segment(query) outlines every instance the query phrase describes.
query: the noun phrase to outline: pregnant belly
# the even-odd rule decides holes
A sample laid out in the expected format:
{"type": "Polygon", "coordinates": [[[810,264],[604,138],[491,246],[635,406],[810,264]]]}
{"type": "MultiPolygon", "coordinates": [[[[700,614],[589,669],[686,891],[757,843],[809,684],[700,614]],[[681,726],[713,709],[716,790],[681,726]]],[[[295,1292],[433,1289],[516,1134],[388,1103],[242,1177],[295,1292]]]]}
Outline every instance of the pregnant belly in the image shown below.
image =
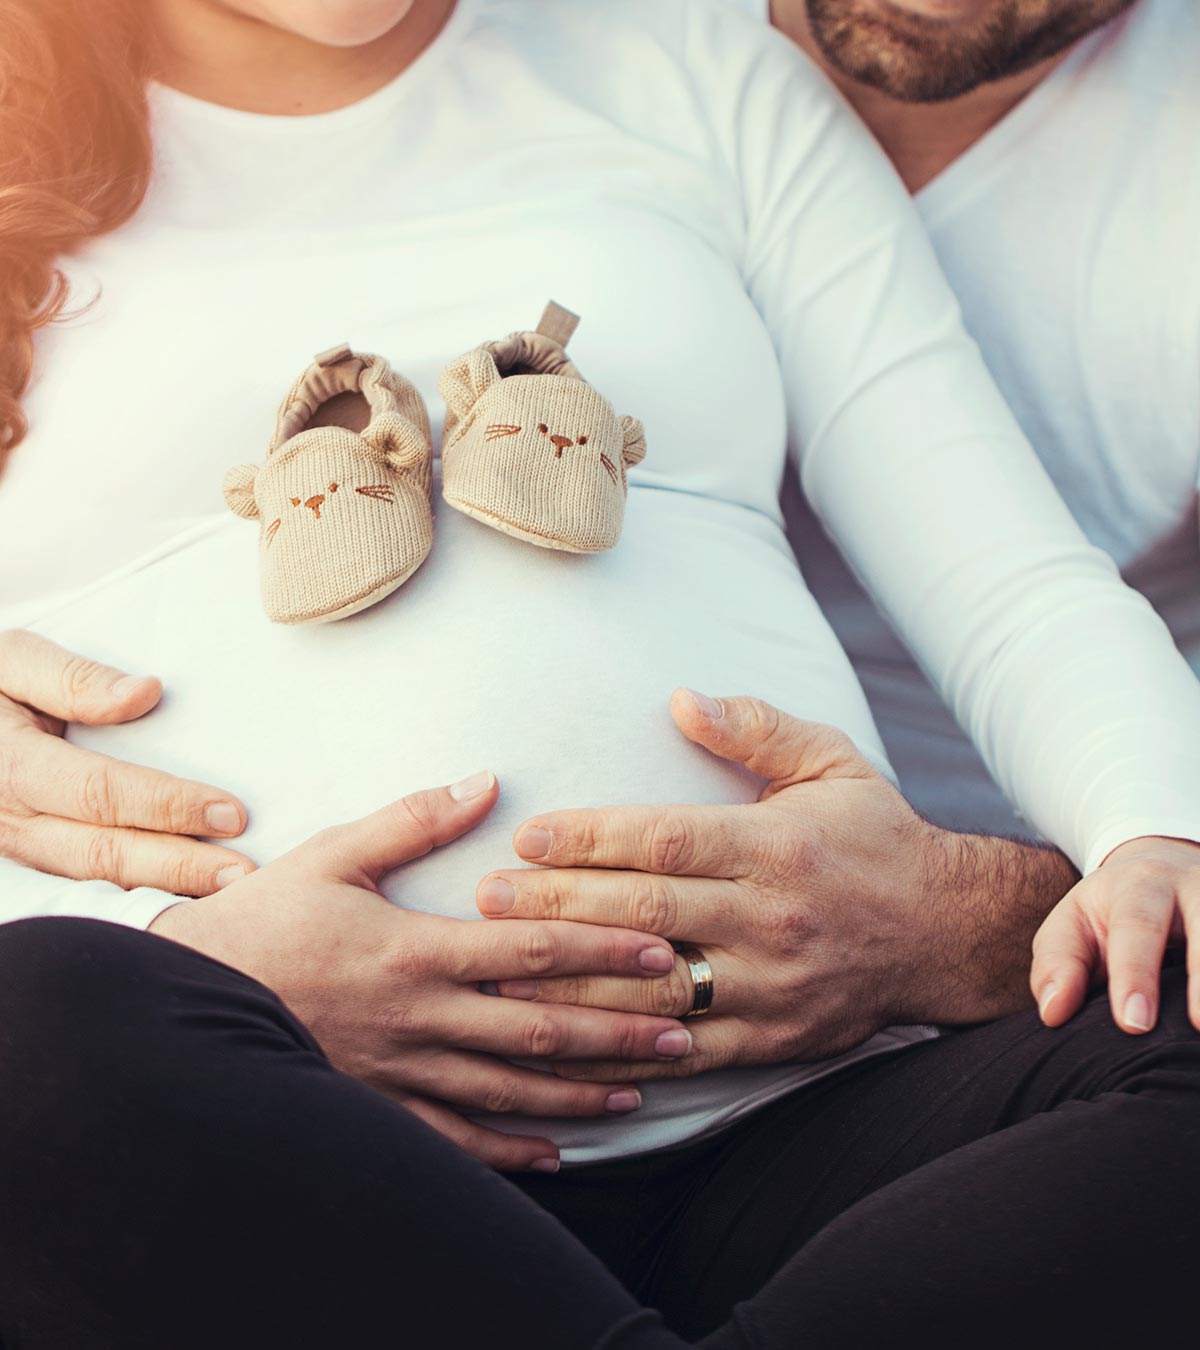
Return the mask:
{"type": "MultiPolygon", "coordinates": [[[[107,753],[220,785],[241,795],[251,814],[243,849],[262,864],[329,824],[361,815],[407,792],[489,767],[503,789],[497,811],[471,835],[392,874],[384,889],[397,904],[472,919],[476,884],[489,869],[513,865],[512,830],[533,813],[565,807],[640,802],[743,802],[755,799],[761,783],[683,740],[668,717],[667,697],[681,683],[719,694],[755,693],[799,715],[840,724],[878,764],[885,762],[857,682],[799,576],[774,523],[748,510],[678,494],[642,489],[630,503],[625,534],[613,553],[584,558],[531,548],[443,508],[438,515],[433,555],[417,575],[383,604],[342,622],[294,629],[269,624],[258,605],[255,530],[236,520],[215,522],[152,563],[102,585],[37,626],[57,641],[128,670],[159,674],[168,692],[155,713],[126,727],[72,728],[72,739],[107,753]]],[[[659,1115],[690,1134],[694,1086],[663,1085],[641,1127],[659,1115]]],[[[603,1128],[573,1123],[550,1131],[560,1138],[603,1128]]],[[[745,1104],[758,1094],[744,1079],[730,1100],[745,1104]]],[[[614,1134],[608,1141],[574,1156],[610,1156],[614,1134]]],[[[635,1134],[624,1133],[618,1151],[629,1151],[635,1134]]]]}
{"type": "Polygon", "coordinates": [[[406,906],[473,918],[475,882],[489,869],[514,864],[511,831],[532,813],[566,807],[637,802],[754,800],[762,784],[683,740],[668,717],[668,695],[680,684],[720,694],[757,693],[797,714],[840,724],[877,760],[883,757],[855,679],[797,573],[773,523],[746,509],[645,489],[631,502],[625,536],[611,554],[583,557],[534,549],[442,508],[433,555],[423,568],[386,602],[341,623],[292,628],[269,624],[258,605],[255,529],[230,518],[147,566],[97,589],[39,626],[66,646],[163,679],[167,695],[153,715],[127,726],[71,729],[72,739],[108,753],[214,783],[242,795],[251,813],[244,848],[262,864],[329,824],[366,813],[405,793],[488,767],[501,779],[501,805],[483,826],[461,842],[417,862],[389,879],[390,894],[406,906]]]}

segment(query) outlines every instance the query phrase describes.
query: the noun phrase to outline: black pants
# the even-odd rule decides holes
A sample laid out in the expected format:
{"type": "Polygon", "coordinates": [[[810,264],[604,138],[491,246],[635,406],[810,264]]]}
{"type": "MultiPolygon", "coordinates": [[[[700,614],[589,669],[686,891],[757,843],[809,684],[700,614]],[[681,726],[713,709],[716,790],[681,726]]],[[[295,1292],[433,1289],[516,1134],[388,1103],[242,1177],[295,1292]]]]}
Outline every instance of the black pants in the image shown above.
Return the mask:
{"type": "Polygon", "coordinates": [[[1142,1039],[1115,1031],[1100,1001],[1058,1033],[1025,1014],[859,1065],[759,1112],[718,1139],[659,1156],[508,1182],[477,1164],[383,1096],[331,1069],[306,1031],[264,987],[191,951],[123,928],[79,920],[36,920],[0,927],[0,1344],[6,1350],[356,1350],[377,1346],[477,1350],[680,1350],[711,1331],[705,1350],[837,1350],[878,1345],[1050,1347],[1153,1345],[1200,1321],[1190,1293],[1200,1251],[1200,1038],[1185,1022],[1182,971],[1167,971],[1162,1026],[1142,1039]]]}

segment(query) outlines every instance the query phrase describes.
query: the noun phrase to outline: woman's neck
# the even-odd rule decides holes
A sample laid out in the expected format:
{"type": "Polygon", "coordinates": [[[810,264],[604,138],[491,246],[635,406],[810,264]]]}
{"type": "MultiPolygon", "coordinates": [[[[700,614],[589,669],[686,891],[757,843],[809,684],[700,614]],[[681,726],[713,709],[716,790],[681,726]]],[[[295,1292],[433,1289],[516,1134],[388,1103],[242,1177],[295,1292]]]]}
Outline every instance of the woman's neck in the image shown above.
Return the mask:
{"type": "Polygon", "coordinates": [[[828,63],[808,28],[805,4],[783,3],[772,3],[772,22],[805,52],[839,88],[885,150],[911,193],[916,193],[962,155],[1004,117],[1066,57],[1067,51],[1012,77],[981,85],[959,98],[937,103],[907,103],[848,77],[828,63]]]}
{"type": "Polygon", "coordinates": [[[377,39],[357,46],[333,46],[319,43],[206,0],[151,0],[158,37],[155,75],[161,82],[199,99],[253,113],[280,115],[318,114],[347,106],[382,88],[415,61],[436,38],[455,7],[456,0],[421,0],[403,20],[377,39]]]}

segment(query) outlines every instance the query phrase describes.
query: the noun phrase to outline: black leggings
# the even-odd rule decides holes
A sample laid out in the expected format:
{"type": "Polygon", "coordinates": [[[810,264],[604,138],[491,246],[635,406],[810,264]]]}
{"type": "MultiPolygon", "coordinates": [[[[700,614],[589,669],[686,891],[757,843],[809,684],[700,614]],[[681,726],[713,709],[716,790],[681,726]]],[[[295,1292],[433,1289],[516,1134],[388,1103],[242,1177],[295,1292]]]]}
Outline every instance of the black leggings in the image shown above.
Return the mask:
{"type": "Polygon", "coordinates": [[[1168,970],[1161,1028],[1141,1039],[1116,1032],[1098,999],[1063,1031],[1047,1032],[1025,1014],[866,1062],[761,1110],[716,1139],[657,1156],[509,1181],[480,1166],[384,1096],[333,1070],[303,1026],[260,984],[184,948],[115,925],[49,918],[0,926],[0,1343],[4,1350],[401,1350],[673,1350],[702,1341],[707,1350],[847,1350],[870,1346],[1088,1348],[1153,1343],[1195,1321],[1190,1290],[1200,1252],[1200,1039],[1185,1021],[1182,970],[1168,970]]]}

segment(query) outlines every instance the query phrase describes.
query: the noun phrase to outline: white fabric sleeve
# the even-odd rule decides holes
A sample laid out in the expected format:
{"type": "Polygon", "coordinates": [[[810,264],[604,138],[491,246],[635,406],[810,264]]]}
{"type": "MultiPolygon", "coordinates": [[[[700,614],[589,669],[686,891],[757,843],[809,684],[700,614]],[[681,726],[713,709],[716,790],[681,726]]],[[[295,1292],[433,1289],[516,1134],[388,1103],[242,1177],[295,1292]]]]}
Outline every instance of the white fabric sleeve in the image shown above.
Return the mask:
{"type": "Polygon", "coordinates": [[[786,391],[792,445],[807,498],[861,580],[942,694],[1001,786],[1036,829],[1088,872],[1120,843],[1145,834],[1200,839],[1200,687],[1148,602],[1121,582],[1109,556],[1086,541],[989,378],[906,192],[855,117],[809,63],[778,35],[763,35],[716,9],[692,6],[688,46],[693,83],[709,114],[715,145],[738,186],[744,207],[743,269],[747,287],[776,345],[786,391]]]}
{"type": "Polygon", "coordinates": [[[0,857],[0,924],[37,916],[79,917],[96,919],[144,929],[167,908],[184,901],[183,897],[147,887],[125,890],[114,884],[101,881],[76,881],[43,873],[0,857]]]}

